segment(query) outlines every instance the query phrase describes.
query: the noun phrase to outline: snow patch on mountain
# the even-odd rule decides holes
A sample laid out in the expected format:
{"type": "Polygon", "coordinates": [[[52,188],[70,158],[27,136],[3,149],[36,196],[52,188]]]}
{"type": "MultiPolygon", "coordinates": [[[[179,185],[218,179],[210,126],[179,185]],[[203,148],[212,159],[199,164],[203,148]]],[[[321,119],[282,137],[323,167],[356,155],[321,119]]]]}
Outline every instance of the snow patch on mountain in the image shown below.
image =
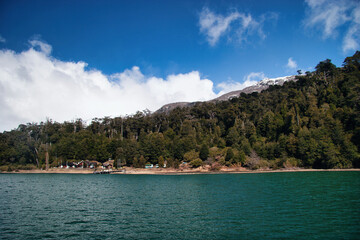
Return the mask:
{"type": "MultiPolygon", "coordinates": [[[[241,93],[244,93],[249,94],[255,92],[260,92],[264,90],[265,90],[271,86],[278,85],[282,86],[285,82],[292,81],[297,81],[296,76],[292,75],[293,76],[289,76],[274,78],[265,78],[262,80],[253,85],[240,90],[231,91],[216,98],[208,101],[209,102],[226,101],[236,97],[239,97],[241,93]]],[[[192,103],[188,102],[180,102],[176,103],[172,103],[164,105],[163,107],[156,111],[157,112],[167,112],[178,107],[188,107],[193,105],[197,103],[195,102],[192,103]]]]}
{"type": "Polygon", "coordinates": [[[266,78],[262,80],[255,84],[256,85],[264,86],[265,85],[269,86],[272,85],[282,85],[287,81],[294,81],[296,76],[292,75],[293,76],[289,76],[274,78],[266,78]]]}

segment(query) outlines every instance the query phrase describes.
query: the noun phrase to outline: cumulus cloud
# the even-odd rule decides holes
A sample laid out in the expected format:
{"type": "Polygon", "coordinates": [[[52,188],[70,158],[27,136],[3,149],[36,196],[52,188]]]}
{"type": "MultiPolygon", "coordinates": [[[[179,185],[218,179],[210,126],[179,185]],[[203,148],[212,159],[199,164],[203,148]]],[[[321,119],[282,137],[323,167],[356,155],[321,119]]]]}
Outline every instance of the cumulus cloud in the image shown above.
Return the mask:
{"type": "Polygon", "coordinates": [[[239,13],[238,11],[234,11],[226,16],[225,15],[217,14],[213,12],[207,8],[203,8],[200,14],[199,20],[200,28],[200,32],[206,35],[207,40],[210,45],[213,46],[217,43],[221,36],[228,35],[229,39],[233,39],[232,38],[241,43],[247,40],[248,36],[257,36],[263,39],[266,37],[263,30],[264,21],[278,18],[276,13],[262,14],[259,19],[255,19],[251,14],[239,13]]]}
{"type": "Polygon", "coordinates": [[[343,45],[342,47],[344,52],[351,50],[355,50],[359,47],[360,37],[360,5],[358,0],[344,0],[340,1],[336,0],[306,0],[307,5],[308,7],[307,12],[307,16],[304,22],[306,28],[313,28],[322,32],[322,36],[324,39],[331,38],[336,38],[339,33],[339,28],[345,28],[345,35],[343,38],[343,45]]]}
{"type": "Polygon", "coordinates": [[[291,56],[288,60],[288,62],[286,66],[288,69],[293,70],[297,68],[298,67],[296,61],[292,59],[292,58],[291,56]]]}
{"type": "Polygon", "coordinates": [[[208,100],[217,96],[213,91],[213,82],[200,76],[198,70],[183,74],[169,75],[166,79],[155,77],[145,77],[137,66],[109,76],[97,70],[86,70],[87,63],[81,62],[69,62],[58,60],[51,56],[51,46],[38,40],[32,40],[30,48],[19,53],[9,50],[0,50],[0,131],[14,129],[21,123],[44,121],[48,117],[60,122],[80,118],[87,120],[97,117],[132,114],[139,110],[148,109],[152,111],[156,110],[166,103],[181,101],[195,101],[208,100]]]}
{"type": "Polygon", "coordinates": [[[251,73],[245,76],[243,80],[243,82],[237,82],[230,80],[232,81],[223,82],[217,85],[217,88],[220,89],[218,96],[220,96],[226,93],[237,90],[241,90],[252,85],[256,84],[257,82],[262,80],[266,78],[265,74],[262,72],[251,72],[251,73]]]}
{"type": "Polygon", "coordinates": [[[0,43],[5,43],[6,41],[7,40],[0,35],[0,43]]]}

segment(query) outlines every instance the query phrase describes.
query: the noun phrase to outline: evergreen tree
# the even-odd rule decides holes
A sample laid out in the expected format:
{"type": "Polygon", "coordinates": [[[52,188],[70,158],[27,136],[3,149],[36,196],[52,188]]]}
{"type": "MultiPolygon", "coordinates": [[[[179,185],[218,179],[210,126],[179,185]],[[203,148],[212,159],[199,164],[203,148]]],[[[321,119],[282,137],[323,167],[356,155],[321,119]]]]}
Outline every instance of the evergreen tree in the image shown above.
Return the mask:
{"type": "Polygon", "coordinates": [[[205,144],[204,143],[201,147],[199,155],[200,159],[204,161],[207,160],[207,159],[209,155],[209,149],[207,145],[205,144]]]}

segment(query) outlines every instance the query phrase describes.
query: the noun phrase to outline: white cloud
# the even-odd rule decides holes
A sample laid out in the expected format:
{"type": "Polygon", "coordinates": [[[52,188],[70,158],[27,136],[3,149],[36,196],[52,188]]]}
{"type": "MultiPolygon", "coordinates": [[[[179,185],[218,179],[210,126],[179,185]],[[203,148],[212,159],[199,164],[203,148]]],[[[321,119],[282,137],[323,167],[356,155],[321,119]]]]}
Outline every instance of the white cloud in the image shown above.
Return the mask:
{"type": "Polygon", "coordinates": [[[343,41],[343,51],[345,52],[349,50],[355,50],[359,47],[360,35],[360,5],[358,0],[327,0],[329,1],[321,0],[305,0],[308,6],[307,17],[304,22],[307,28],[313,28],[322,32],[322,36],[324,39],[331,38],[336,38],[339,33],[339,28],[345,28],[345,35],[343,41]]]}
{"type": "Polygon", "coordinates": [[[242,83],[233,81],[232,80],[218,84],[217,87],[220,91],[218,94],[218,96],[220,96],[224,94],[232,91],[241,90],[252,85],[256,84],[257,82],[266,78],[265,74],[261,72],[251,72],[251,73],[244,77],[244,81],[242,83]]]}
{"type": "Polygon", "coordinates": [[[6,41],[7,40],[0,35],[0,43],[5,43],[6,41]]]}
{"type": "Polygon", "coordinates": [[[39,52],[40,51],[47,55],[51,55],[50,54],[52,50],[52,47],[48,44],[44,43],[43,41],[37,40],[32,40],[28,42],[31,44],[32,48],[36,49],[39,48],[39,52]]]}
{"type": "Polygon", "coordinates": [[[353,10],[352,15],[353,20],[344,38],[343,47],[343,51],[345,52],[349,50],[357,50],[359,49],[360,39],[360,4],[358,7],[353,10]]]}
{"type": "Polygon", "coordinates": [[[202,12],[200,13],[200,17],[199,21],[200,25],[200,31],[206,34],[207,35],[207,39],[210,45],[213,46],[216,44],[222,34],[223,35],[230,27],[231,22],[232,22],[240,17],[240,15],[238,12],[234,12],[230,14],[226,17],[219,15],[217,15],[209,10],[208,8],[203,8],[202,12]]]}
{"type": "Polygon", "coordinates": [[[293,70],[297,68],[298,67],[296,61],[292,59],[292,58],[291,56],[288,60],[288,62],[286,66],[288,69],[293,70]]]}
{"type": "Polygon", "coordinates": [[[259,21],[258,23],[255,19],[254,20],[250,14],[246,15],[245,14],[241,14],[240,22],[240,26],[237,30],[237,36],[240,43],[246,41],[248,36],[251,35],[253,35],[256,31],[263,40],[265,37],[264,33],[263,35],[262,26],[261,28],[259,21]]]}
{"type": "Polygon", "coordinates": [[[254,82],[260,81],[266,78],[265,74],[262,72],[251,72],[251,73],[244,77],[245,81],[256,81],[254,82]]]}
{"type": "Polygon", "coordinates": [[[198,71],[168,76],[164,79],[155,77],[145,77],[137,66],[119,73],[107,76],[97,70],[86,70],[87,63],[81,62],[67,62],[56,59],[50,56],[51,46],[40,41],[35,40],[30,43],[32,48],[19,53],[9,50],[0,50],[0,131],[14,129],[21,123],[44,121],[48,117],[60,122],[76,118],[91,119],[95,117],[116,116],[134,113],[138,110],[143,110],[147,108],[153,111],[170,102],[208,100],[217,96],[213,91],[213,82],[207,79],[203,79],[198,71]]]}
{"type": "Polygon", "coordinates": [[[314,8],[319,6],[323,4],[326,0],[306,0],[306,1],[310,7],[314,8]]]}
{"type": "Polygon", "coordinates": [[[249,14],[248,15],[242,14],[240,14],[241,22],[240,26],[237,30],[237,39],[240,43],[245,42],[247,42],[249,37],[252,36],[257,36],[261,39],[263,40],[267,37],[263,30],[265,22],[268,21],[277,20],[278,16],[278,14],[272,12],[270,13],[263,14],[257,19],[256,19],[249,14]]]}
{"type": "Polygon", "coordinates": [[[265,39],[266,36],[263,31],[263,26],[265,21],[275,19],[277,18],[277,14],[273,13],[261,15],[257,21],[251,14],[240,13],[237,11],[235,11],[226,16],[219,14],[213,12],[207,8],[203,8],[200,14],[199,22],[200,26],[200,32],[206,35],[208,43],[212,46],[216,45],[219,40],[221,36],[228,35],[229,39],[233,38],[240,43],[246,41],[249,36],[257,36],[261,38],[261,39],[265,39]]]}

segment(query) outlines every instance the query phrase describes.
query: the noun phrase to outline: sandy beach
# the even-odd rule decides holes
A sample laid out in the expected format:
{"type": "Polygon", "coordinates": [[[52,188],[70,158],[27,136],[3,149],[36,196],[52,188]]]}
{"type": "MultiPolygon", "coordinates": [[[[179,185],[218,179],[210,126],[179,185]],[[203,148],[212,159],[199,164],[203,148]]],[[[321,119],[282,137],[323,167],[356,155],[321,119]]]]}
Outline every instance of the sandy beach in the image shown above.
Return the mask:
{"type": "MultiPolygon", "coordinates": [[[[293,168],[286,168],[274,170],[270,169],[249,170],[249,169],[241,167],[223,167],[217,171],[213,171],[208,168],[202,167],[197,168],[193,169],[190,168],[186,169],[162,168],[156,168],[150,169],[138,168],[127,167],[117,170],[108,170],[113,174],[135,174],[158,175],[174,175],[197,174],[224,174],[229,173],[233,174],[250,173],[262,173],[285,172],[303,172],[326,171],[360,171],[360,169],[315,169],[293,168]]],[[[86,168],[83,169],[79,168],[51,168],[48,170],[35,169],[29,170],[20,170],[9,172],[0,172],[3,173],[14,173],[43,174],[93,174],[95,170],[86,168]]],[[[98,169],[95,171],[102,171],[102,169],[98,169]]]]}

